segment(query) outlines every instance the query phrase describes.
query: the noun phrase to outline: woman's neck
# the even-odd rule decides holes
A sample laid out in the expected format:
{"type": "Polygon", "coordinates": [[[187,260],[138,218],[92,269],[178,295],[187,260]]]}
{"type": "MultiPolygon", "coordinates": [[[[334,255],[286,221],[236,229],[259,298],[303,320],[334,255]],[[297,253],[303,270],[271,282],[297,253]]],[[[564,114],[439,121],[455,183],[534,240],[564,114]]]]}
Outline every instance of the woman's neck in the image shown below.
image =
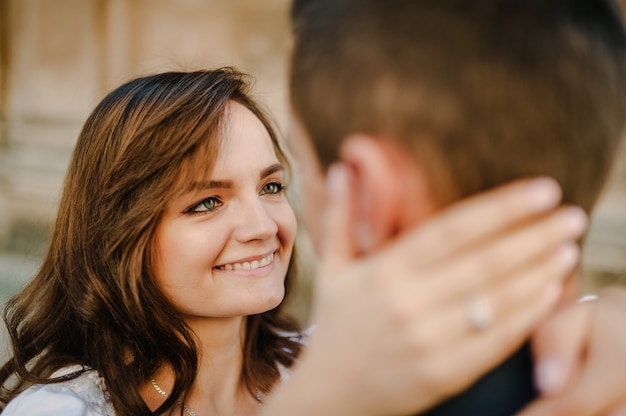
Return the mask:
{"type": "MultiPolygon", "coordinates": [[[[243,344],[245,337],[246,318],[226,318],[222,319],[190,319],[186,321],[198,338],[199,360],[199,365],[196,379],[191,388],[184,404],[198,416],[211,415],[251,415],[256,413],[257,407],[256,399],[251,396],[242,382],[241,375],[243,363],[243,344]]],[[[154,377],[160,387],[168,393],[172,390],[174,379],[173,370],[167,365],[158,370],[154,377]]],[[[149,383],[147,389],[146,401],[153,410],[164,401],[164,397],[149,383]],[[158,399],[155,406],[150,406],[154,399],[158,399]]],[[[179,414],[180,409],[176,408],[172,414],[179,414]]]]}

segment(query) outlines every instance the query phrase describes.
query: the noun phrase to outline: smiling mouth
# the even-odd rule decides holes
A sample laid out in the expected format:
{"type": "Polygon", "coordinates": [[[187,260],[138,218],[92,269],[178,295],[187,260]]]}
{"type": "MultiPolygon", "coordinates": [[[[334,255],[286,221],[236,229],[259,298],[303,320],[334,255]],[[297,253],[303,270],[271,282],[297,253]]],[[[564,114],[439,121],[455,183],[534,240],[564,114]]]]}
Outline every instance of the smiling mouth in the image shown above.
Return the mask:
{"type": "Polygon", "coordinates": [[[218,270],[230,271],[247,270],[255,270],[262,267],[266,266],[272,263],[274,259],[274,253],[270,253],[270,254],[258,260],[254,260],[249,262],[235,263],[231,263],[222,265],[215,268],[218,270]]]}

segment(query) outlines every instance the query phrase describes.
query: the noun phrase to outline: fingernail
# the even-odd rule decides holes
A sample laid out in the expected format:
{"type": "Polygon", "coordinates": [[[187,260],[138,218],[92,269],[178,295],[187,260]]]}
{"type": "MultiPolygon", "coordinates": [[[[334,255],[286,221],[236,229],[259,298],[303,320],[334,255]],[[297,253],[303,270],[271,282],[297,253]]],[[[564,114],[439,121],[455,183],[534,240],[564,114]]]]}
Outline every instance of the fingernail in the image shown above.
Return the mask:
{"type": "Polygon", "coordinates": [[[537,389],[544,394],[555,394],[563,389],[566,378],[566,370],[561,360],[556,357],[547,357],[539,361],[535,367],[535,384],[537,389]]]}
{"type": "Polygon", "coordinates": [[[327,173],[327,190],[329,198],[335,200],[339,198],[345,194],[347,187],[347,179],[346,170],[344,166],[338,163],[336,163],[329,166],[327,173]]]}
{"type": "Polygon", "coordinates": [[[530,190],[530,194],[529,198],[537,211],[544,211],[555,207],[560,201],[562,193],[559,184],[554,179],[546,177],[540,177],[542,178],[533,179],[528,185],[528,189],[530,190]]]}
{"type": "Polygon", "coordinates": [[[587,215],[583,209],[577,206],[573,206],[565,209],[561,214],[561,221],[564,228],[571,232],[572,237],[580,237],[586,231],[588,224],[588,219],[587,215]]]}

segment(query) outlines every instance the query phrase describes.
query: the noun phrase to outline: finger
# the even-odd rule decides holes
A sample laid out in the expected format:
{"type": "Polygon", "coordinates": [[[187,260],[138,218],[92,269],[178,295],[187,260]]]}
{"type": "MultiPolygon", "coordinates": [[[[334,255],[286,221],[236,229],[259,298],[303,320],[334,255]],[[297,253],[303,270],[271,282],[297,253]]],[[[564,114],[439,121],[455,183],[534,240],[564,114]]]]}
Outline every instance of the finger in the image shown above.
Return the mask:
{"type": "Polygon", "coordinates": [[[562,309],[543,323],[535,332],[532,339],[532,347],[535,360],[535,372],[536,384],[541,393],[549,396],[561,392],[577,372],[587,346],[586,342],[591,328],[591,316],[588,309],[592,307],[591,303],[575,304],[562,309]]]}
{"type": "MultiPolygon", "coordinates": [[[[626,392],[624,388],[624,361],[623,357],[626,350],[623,334],[625,329],[623,318],[622,307],[618,310],[602,308],[603,303],[595,302],[584,306],[596,306],[596,316],[588,337],[591,342],[586,352],[586,362],[576,382],[572,388],[567,390],[566,395],[559,395],[558,399],[562,403],[568,403],[563,407],[569,411],[568,415],[589,415],[604,414],[617,403],[622,402],[626,399],[626,392]],[[606,326],[603,331],[596,330],[601,323],[606,326]]],[[[607,291],[603,291],[601,297],[611,296],[607,291]]],[[[624,297],[615,300],[623,303],[624,297]]],[[[567,414],[563,412],[559,414],[567,414]]]]}
{"type": "MultiPolygon", "coordinates": [[[[513,314],[526,314],[528,300],[542,296],[543,292],[551,290],[552,286],[561,284],[571,272],[578,259],[580,251],[577,245],[573,244],[558,249],[556,254],[551,253],[529,269],[513,275],[499,283],[482,288],[480,294],[488,308],[487,312],[493,319],[491,324],[495,324],[513,314]]],[[[424,297],[427,303],[421,314],[426,317],[419,321],[419,330],[426,334],[432,334],[432,338],[440,345],[456,342],[463,342],[464,338],[475,334],[475,329],[471,326],[468,309],[472,294],[467,293],[449,301],[435,310],[437,305],[428,301],[435,296],[424,297]],[[425,311],[433,312],[426,315],[425,311]]]]}
{"type": "Polygon", "coordinates": [[[452,344],[447,348],[442,348],[440,353],[431,360],[434,372],[440,372],[444,380],[454,380],[453,388],[458,392],[466,388],[517,350],[529,336],[533,328],[553,307],[559,295],[558,291],[550,289],[545,291],[539,296],[527,300],[527,306],[523,313],[511,314],[505,318],[499,320],[485,331],[479,332],[462,342],[452,344]]]}
{"type": "Polygon", "coordinates": [[[614,292],[615,297],[611,299],[612,291],[603,291],[599,301],[581,305],[585,308],[593,307],[593,316],[588,336],[588,343],[582,367],[573,384],[567,387],[565,391],[555,396],[540,399],[523,412],[524,416],[554,415],[559,416],[585,416],[607,414],[619,404],[626,402],[626,393],[624,386],[623,356],[626,349],[626,342],[623,335],[625,327],[622,312],[624,297],[614,292]],[[619,309],[611,308],[617,304],[619,309]]]}
{"type": "MultiPolygon", "coordinates": [[[[529,226],[522,227],[507,235],[446,260],[443,267],[437,264],[426,269],[424,274],[428,280],[428,293],[437,294],[451,299],[481,290],[494,281],[508,278],[511,274],[523,274],[523,271],[533,269],[549,253],[555,253],[566,267],[571,267],[572,259],[577,261],[578,257],[569,255],[567,251],[559,251],[556,249],[580,237],[588,225],[586,214],[579,207],[565,207],[529,226]]],[[[432,302],[442,302],[442,298],[433,297],[432,302]]]]}
{"type": "MultiPolygon", "coordinates": [[[[420,225],[418,235],[406,234],[415,239],[413,243],[420,246],[420,258],[434,260],[445,257],[492,235],[501,233],[514,226],[544,213],[556,207],[561,197],[561,190],[558,184],[552,179],[544,177],[540,178],[521,180],[466,199],[451,205],[429,221],[420,225]]],[[[410,255],[414,256],[416,251],[411,251],[410,255]]]]}
{"type": "MultiPolygon", "coordinates": [[[[533,266],[513,274],[509,277],[483,289],[479,293],[485,297],[488,307],[492,310],[493,322],[496,323],[500,320],[506,320],[516,314],[526,314],[528,304],[534,299],[539,298],[546,293],[561,293],[563,289],[563,283],[567,277],[571,276],[580,256],[580,249],[576,244],[571,243],[557,249],[555,253],[545,256],[533,266]]],[[[463,299],[459,298],[459,303],[463,299]]]]}
{"type": "Polygon", "coordinates": [[[589,383],[583,383],[586,387],[576,387],[565,391],[564,393],[554,396],[544,396],[532,403],[520,412],[517,416],[593,416],[607,413],[607,407],[613,403],[613,392],[610,393],[602,392],[598,395],[598,389],[594,389],[593,383],[597,384],[600,379],[597,378],[589,383]]]}
{"type": "Polygon", "coordinates": [[[348,170],[343,164],[337,163],[329,167],[327,175],[328,201],[324,219],[324,230],[322,244],[322,276],[331,276],[349,260],[353,258],[355,254],[355,247],[352,241],[352,235],[350,215],[349,174],[348,170]]]}

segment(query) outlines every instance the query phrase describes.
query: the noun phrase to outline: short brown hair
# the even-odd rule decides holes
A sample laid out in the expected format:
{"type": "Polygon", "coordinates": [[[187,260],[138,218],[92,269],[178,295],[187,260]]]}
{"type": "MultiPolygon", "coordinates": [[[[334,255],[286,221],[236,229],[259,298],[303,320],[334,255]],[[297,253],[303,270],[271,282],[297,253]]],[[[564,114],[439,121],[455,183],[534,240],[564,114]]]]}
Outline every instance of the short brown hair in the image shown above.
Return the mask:
{"type": "Polygon", "coordinates": [[[429,173],[432,184],[442,204],[525,175],[549,175],[557,178],[564,190],[564,200],[590,209],[602,188],[623,130],[626,111],[626,38],[618,7],[610,0],[296,0],[292,9],[295,43],[291,67],[291,101],[294,112],[314,142],[323,166],[335,160],[341,140],[351,133],[375,134],[406,145],[429,173]]]}

